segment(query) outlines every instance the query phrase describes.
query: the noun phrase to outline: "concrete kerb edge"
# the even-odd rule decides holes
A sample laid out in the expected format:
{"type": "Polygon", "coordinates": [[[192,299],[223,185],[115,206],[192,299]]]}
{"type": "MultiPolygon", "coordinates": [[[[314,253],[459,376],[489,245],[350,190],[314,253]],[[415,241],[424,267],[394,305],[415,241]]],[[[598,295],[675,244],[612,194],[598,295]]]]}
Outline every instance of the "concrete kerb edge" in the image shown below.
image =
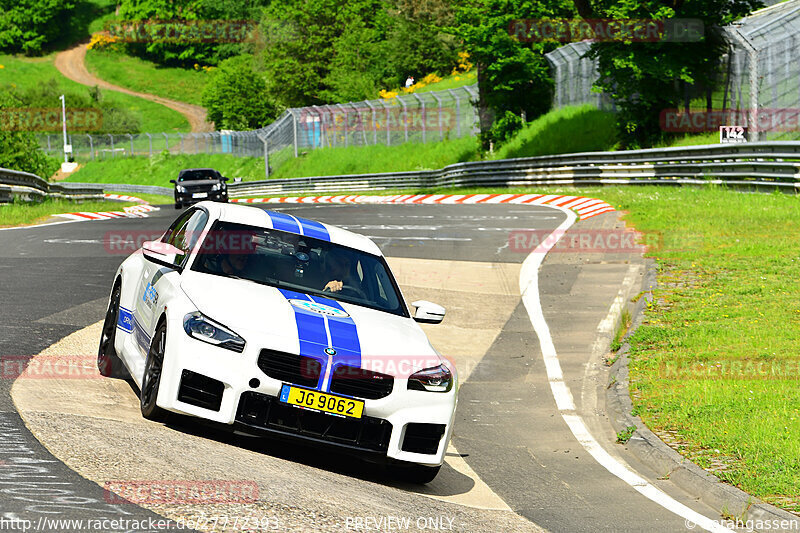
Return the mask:
{"type": "Polygon", "coordinates": [[[610,381],[606,391],[606,405],[609,419],[615,432],[621,432],[632,426],[637,428],[626,445],[634,454],[660,478],[667,478],[684,491],[716,510],[723,517],[743,520],[780,521],[800,521],[798,516],[766,503],[747,493],[722,481],[714,475],[688,460],[664,442],[647,427],[640,417],[632,414],[633,407],[629,387],[629,345],[628,338],[643,323],[645,307],[653,300],[653,291],[657,285],[655,260],[646,259],[646,273],[642,278],[641,295],[636,302],[626,301],[626,306],[632,313],[632,324],[618,353],[618,357],[611,368],[610,381]]]}

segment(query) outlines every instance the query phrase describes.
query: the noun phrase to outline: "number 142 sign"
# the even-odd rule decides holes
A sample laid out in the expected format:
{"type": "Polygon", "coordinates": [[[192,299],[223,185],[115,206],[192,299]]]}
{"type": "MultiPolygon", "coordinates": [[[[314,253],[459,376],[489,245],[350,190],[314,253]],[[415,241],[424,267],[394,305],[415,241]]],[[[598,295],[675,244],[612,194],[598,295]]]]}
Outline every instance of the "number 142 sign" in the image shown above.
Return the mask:
{"type": "Polygon", "coordinates": [[[747,128],[742,126],[720,126],[720,143],[739,143],[747,141],[747,128]]]}

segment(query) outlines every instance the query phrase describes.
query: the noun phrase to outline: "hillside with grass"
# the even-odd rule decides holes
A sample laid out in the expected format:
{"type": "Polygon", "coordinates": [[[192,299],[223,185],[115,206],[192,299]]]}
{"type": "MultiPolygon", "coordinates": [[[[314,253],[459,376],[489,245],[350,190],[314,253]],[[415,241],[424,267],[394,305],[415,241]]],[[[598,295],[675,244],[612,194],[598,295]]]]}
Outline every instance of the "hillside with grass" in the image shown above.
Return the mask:
{"type": "Polygon", "coordinates": [[[107,110],[117,109],[132,118],[134,129],[126,125],[126,132],[177,132],[188,131],[189,125],[187,121],[181,114],[162,105],[139,98],[111,91],[97,91],[65,78],[54,66],[55,54],[32,58],[0,54],[0,65],[2,65],[2,77],[0,77],[0,90],[15,93],[41,92],[45,88],[51,88],[51,102],[36,102],[31,107],[60,107],[59,95],[64,93],[68,107],[81,107],[88,103],[107,110]]]}

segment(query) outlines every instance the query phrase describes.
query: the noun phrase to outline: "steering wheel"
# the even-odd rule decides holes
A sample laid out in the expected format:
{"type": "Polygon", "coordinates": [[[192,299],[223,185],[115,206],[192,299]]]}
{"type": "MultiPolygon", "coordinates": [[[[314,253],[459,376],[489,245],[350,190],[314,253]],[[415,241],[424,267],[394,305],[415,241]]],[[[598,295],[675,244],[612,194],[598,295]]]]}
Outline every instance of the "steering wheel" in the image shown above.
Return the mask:
{"type": "MultiPolygon", "coordinates": [[[[350,296],[356,295],[355,296],[364,300],[368,300],[367,299],[366,295],[361,288],[350,284],[343,284],[342,288],[338,291],[335,292],[345,294],[349,293],[350,296]]],[[[334,292],[329,289],[325,289],[324,292],[334,292]]]]}

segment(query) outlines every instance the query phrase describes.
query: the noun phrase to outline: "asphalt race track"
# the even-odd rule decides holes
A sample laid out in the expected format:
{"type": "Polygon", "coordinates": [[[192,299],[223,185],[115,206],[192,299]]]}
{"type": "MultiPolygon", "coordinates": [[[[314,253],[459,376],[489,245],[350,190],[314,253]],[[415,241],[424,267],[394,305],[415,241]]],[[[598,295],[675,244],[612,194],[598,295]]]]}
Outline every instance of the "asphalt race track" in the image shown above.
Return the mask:
{"type": "MultiPolygon", "coordinates": [[[[276,209],[344,227],[372,237],[386,254],[408,301],[424,298],[444,305],[449,313],[441,325],[424,326],[434,347],[457,362],[462,383],[452,446],[440,475],[425,487],[396,482],[378,467],[318,449],[234,435],[179,418],[164,426],[140,418],[136,391],[124,381],[94,377],[44,376],[18,379],[13,369],[48,354],[71,354],[93,359],[114,271],[125,256],[117,245],[126,239],[160,234],[179,213],[168,206],[143,218],[60,224],[0,231],[0,353],[3,365],[0,383],[0,527],[29,519],[29,531],[89,531],[89,520],[123,519],[129,522],[105,523],[103,530],[160,531],[151,521],[164,517],[209,531],[564,531],[687,532],[684,519],[650,500],[600,465],[575,437],[558,412],[537,336],[519,292],[522,266],[530,251],[510,247],[509,234],[517,229],[551,231],[564,222],[565,213],[546,206],[504,205],[279,205],[276,209]],[[258,496],[251,501],[199,504],[187,502],[122,502],[104,489],[109,483],[132,481],[218,480],[256,484],[258,496]],[[52,522],[67,519],[84,520],[73,524],[52,522]]],[[[606,249],[568,249],[551,250],[539,271],[539,300],[579,417],[603,449],[674,499],[711,519],[718,518],[711,509],[689,498],[658,473],[647,470],[619,443],[605,417],[603,392],[608,381],[599,330],[615,298],[636,294],[644,263],[639,254],[606,249]]],[[[614,212],[576,223],[568,234],[606,234],[622,231],[614,212]]]]}

